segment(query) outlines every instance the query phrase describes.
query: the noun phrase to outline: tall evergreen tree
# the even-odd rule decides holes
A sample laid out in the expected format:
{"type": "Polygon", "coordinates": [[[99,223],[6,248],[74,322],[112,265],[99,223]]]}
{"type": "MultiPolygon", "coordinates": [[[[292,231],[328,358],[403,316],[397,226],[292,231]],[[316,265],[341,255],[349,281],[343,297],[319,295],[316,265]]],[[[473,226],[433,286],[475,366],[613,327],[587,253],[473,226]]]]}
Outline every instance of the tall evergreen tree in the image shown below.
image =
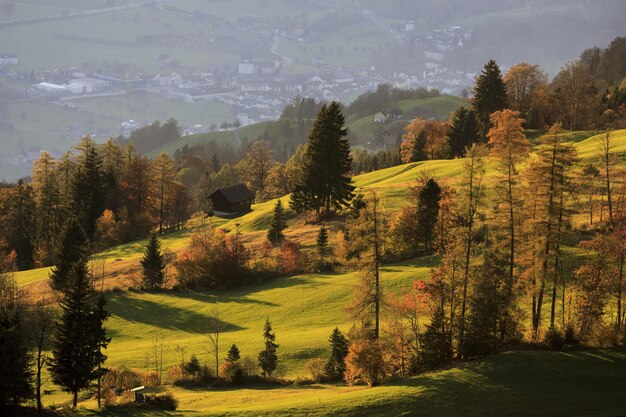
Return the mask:
{"type": "Polygon", "coordinates": [[[346,369],[345,359],[348,353],[349,343],[347,339],[338,328],[335,328],[331,334],[329,340],[331,347],[331,354],[325,366],[325,373],[329,378],[343,380],[346,369]]]}
{"type": "Polygon", "coordinates": [[[157,235],[152,233],[146,246],[146,250],[142,259],[141,264],[143,268],[143,281],[144,285],[150,288],[154,288],[163,285],[164,281],[165,258],[161,250],[161,246],[159,241],[157,235]]]}
{"type": "Polygon", "coordinates": [[[466,148],[471,147],[472,144],[479,142],[480,138],[480,131],[475,113],[473,109],[468,109],[464,107],[459,107],[452,116],[446,139],[451,157],[455,158],[464,156],[466,148]]]}
{"type": "Polygon", "coordinates": [[[320,264],[323,264],[328,253],[328,233],[326,227],[321,227],[318,233],[316,244],[316,250],[320,260],[320,264]]]}
{"type": "Polygon", "coordinates": [[[35,204],[32,187],[24,182],[23,180],[19,180],[11,192],[7,202],[5,222],[4,228],[8,231],[7,236],[7,242],[10,249],[15,250],[17,257],[16,261],[18,269],[23,270],[32,268],[34,257],[34,243],[36,239],[35,204]]]}
{"type": "Polygon", "coordinates": [[[70,274],[70,279],[60,302],[62,312],[61,319],[56,330],[54,341],[53,355],[49,367],[53,382],[58,385],[65,391],[73,395],[72,406],[76,409],[78,398],[78,392],[89,387],[93,381],[99,377],[100,365],[104,359],[101,353],[101,348],[105,341],[105,335],[101,324],[106,315],[102,301],[99,301],[91,283],[86,260],[74,264],[70,274]]]}
{"type": "Polygon", "coordinates": [[[33,391],[32,382],[33,377],[31,357],[27,340],[24,319],[25,307],[21,298],[13,273],[8,271],[0,271],[0,410],[4,406],[16,406],[28,399],[32,398],[33,391]]]}
{"type": "Polygon", "coordinates": [[[281,200],[278,199],[274,207],[273,215],[271,223],[267,233],[267,238],[272,244],[277,245],[281,243],[285,239],[283,232],[287,227],[285,219],[285,215],[281,200]]]}
{"type": "Polygon", "coordinates": [[[484,67],[481,73],[477,78],[474,92],[473,107],[476,113],[480,126],[481,137],[484,141],[490,128],[490,115],[495,112],[507,108],[508,102],[507,90],[499,67],[494,60],[490,60],[484,67]]]}
{"type": "Polygon", "coordinates": [[[424,248],[427,252],[432,250],[436,225],[439,217],[439,208],[441,197],[441,187],[434,179],[430,178],[422,188],[419,193],[418,197],[417,212],[417,229],[419,236],[424,240],[424,248]]]}
{"type": "Polygon", "coordinates": [[[96,221],[102,214],[105,207],[106,191],[103,168],[103,162],[94,143],[88,137],[83,140],[79,146],[83,153],[81,157],[80,163],[74,175],[73,182],[73,209],[87,235],[90,239],[94,236],[96,221]]]}
{"type": "Polygon", "coordinates": [[[60,241],[60,246],[55,259],[55,264],[50,274],[50,284],[52,288],[58,291],[64,291],[70,280],[70,274],[75,265],[85,262],[88,255],[89,242],[86,235],[77,219],[71,218],[65,226],[60,241]]]}
{"type": "Polygon", "coordinates": [[[339,103],[333,101],[330,105],[322,107],[314,123],[308,139],[304,161],[302,177],[295,189],[295,195],[304,197],[306,207],[315,209],[319,218],[323,209],[326,214],[348,205],[353,196],[354,187],[349,174],[352,168],[352,159],[350,153],[350,145],[347,137],[348,133],[344,126],[345,120],[339,103]]]}
{"type": "Polygon", "coordinates": [[[271,376],[273,372],[277,369],[278,359],[276,351],[279,345],[275,343],[276,337],[272,331],[272,327],[268,317],[267,317],[264,328],[264,340],[265,348],[258,354],[258,363],[262,370],[262,374],[264,377],[271,376]]]}

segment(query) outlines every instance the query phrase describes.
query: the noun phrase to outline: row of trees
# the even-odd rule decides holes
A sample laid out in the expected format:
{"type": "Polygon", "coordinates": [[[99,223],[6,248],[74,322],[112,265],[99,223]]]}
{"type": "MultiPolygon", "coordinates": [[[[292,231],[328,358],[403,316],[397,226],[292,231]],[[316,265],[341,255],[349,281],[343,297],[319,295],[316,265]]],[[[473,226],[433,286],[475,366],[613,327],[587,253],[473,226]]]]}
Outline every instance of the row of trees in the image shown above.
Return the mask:
{"type": "Polygon", "coordinates": [[[18,269],[51,265],[56,255],[56,250],[66,219],[75,215],[91,243],[91,250],[97,250],[118,243],[147,236],[154,226],[161,233],[179,228],[189,216],[189,202],[186,189],[180,181],[172,160],[167,154],[161,154],[153,161],[138,154],[130,144],[124,150],[110,140],[102,145],[97,145],[88,136],[81,140],[74,153],[69,153],[57,161],[44,151],[34,165],[31,184],[20,181],[13,187],[5,188],[0,191],[0,223],[6,232],[7,250],[16,252],[18,269]]]}
{"type": "Polygon", "coordinates": [[[487,135],[492,125],[490,118],[494,112],[508,109],[519,112],[525,128],[540,129],[559,121],[568,130],[619,128],[626,127],[626,100],[624,80],[625,73],[613,65],[611,71],[598,69],[603,58],[616,55],[626,41],[617,37],[605,51],[595,48],[584,52],[579,60],[566,64],[552,82],[548,82],[547,73],[539,66],[523,62],[511,67],[503,76],[495,61],[489,61],[476,80],[471,101],[471,108],[461,107],[455,111],[448,122],[415,119],[406,127],[401,148],[402,161],[406,163],[436,158],[463,157],[466,148],[475,143],[485,143],[488,139],[487,135]]]}

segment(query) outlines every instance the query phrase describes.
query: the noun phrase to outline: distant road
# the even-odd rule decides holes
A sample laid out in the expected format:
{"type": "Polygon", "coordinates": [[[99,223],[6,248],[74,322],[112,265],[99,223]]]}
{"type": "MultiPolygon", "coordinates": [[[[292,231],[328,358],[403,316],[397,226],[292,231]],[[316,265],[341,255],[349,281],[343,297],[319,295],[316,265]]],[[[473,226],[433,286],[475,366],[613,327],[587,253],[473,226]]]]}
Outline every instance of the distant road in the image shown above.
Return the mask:
{"type": "Polygon", "coordinates": [[[23,19],[16,21],[12,21],[0,22],[0,26],[4,27],[24,25],[72,18],[88,16],[119,11],[149,6],[161,7],[161,5],[173,1],[171,0],[151,0],[137,3],[119,6],[96,9],[78,11],[29,19],[23,19]]]}
{"type": "Polygon", "coordinates": [[[280,42],[280,37],[275,35],[274,39],[270,52],[274,55],[275,55],[281,58],[286,62],[289,67],[293,64],[293,60],[286,56],[278,53],[278,49],[280,42]]]}

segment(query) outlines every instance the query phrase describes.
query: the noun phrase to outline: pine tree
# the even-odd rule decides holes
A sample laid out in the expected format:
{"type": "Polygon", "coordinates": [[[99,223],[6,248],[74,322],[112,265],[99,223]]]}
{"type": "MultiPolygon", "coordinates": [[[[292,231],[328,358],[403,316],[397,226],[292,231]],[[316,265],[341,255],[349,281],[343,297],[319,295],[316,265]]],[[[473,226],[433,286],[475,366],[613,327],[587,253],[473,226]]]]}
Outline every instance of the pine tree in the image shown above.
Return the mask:
{"type": "Polygon", "coordinates": [[[334,379],[341,380],[344,378],[344,374],[346,370],[345,359],[348,353],[349,343],[347,339],[338,328],[335,328],[331,334],[329,340],[331,347],[331,353],[330,357],[325,365],[325,373],[327,377],[334,379]]]}
{"type": "Polygon", "coordinates": [[[271,376],[273,372],[277,369],[278,358],[275,350],[280,346],[275,343],[276,336],[272,331],[271,324],[268,317],[264,327],[264,340],[265,348],[259,353],[258,358],[259,365],[262,370],[262,374],[264,377],[271,376]]]}
{"type": "Polygon", "coordinates": [[[55,260],[55,265],[52,270],[50,276],[50,284],[53,289],[59,291],[64,291],[70,280],[70,274],[74,266],[85,261],[88,255],[89,242],[79,222],[75,218],[71,218],[65,226],[60,241],[60,247],[55,260]]]}
{"type": "Polygon", "coordinates": [[[425,148],[427,138],[426,133],[424,129],[422,129],[415,140],[412,147],[410,161],[408,162],[416,162],[423,161],[428,159],[425,148]]]}
{"type": "Polygon", "coordinates": [[[471,147],[472,144],[479,142],[480,138],[480,132],[477,119],[474,110],[461,107],[454,112],[451,120],[446,139],[451,157],[455,158],[464,156],[466,148],[471,147]]]}
{"type": "Polygon", "coordinates": [[[227,353],[226,362],[232,363],[237,362],[240,360],[240,352],[238,348],[234,343],[229,349],[227,353]]]}
{"type": "Polygon", "coordinates": [[[161,246],[159,241],[157,235],[152,233],[146,246],[146,250],[142,259],[141,264],[143,268],[143,284],[151,289],[163,285],[164,281],[165,258],[161,251],[161,246]]]}
{"type": "Polygon", "coordinates": [[[287,227],[287,225],[284,217],[285,215],[281,200],[279,199],[274,206],[273,217],[267,234],[267,238],[271,243],[275,245],[279,245],[285,238],[283,232],[287,227]]]}
{"type": "Polygon", "coordinates": [[[318,233],[316,244],[316,250],[318,255],[320,259],[320,264],[323,264],[328,253],[328,235],[326,227],[321,227],[318,233]]]}
{"type": "Polygon", "coordinates": [[[352,159],[350,153],[350,145],[347,137],[348,133],[344,126],[345,120],[339,103],[333,101],[330,105],[322,107],[315,120],[307,142],[302,177],[295,188],[296,195],[304,194],[307,208],[315,209],[319,218],[323,208],[325,215],[348,205],[353,196],[354,187],[349,174],[352,168],[352,159]]]}
{"type": "Polygon", "coordinates": [[[68,284],[60,302],[62,312],[61,319],[56,330],[54,341],[53,355],[49,367],[54,383],[73,395],[73,408],[77,407],[78,392],[89,387],[93,381],[100,376],[100,365],[104,359],[101,353],[101,348],[106,338],[102,324],[106,313],[102,301],[97,301],[97,296],[90,281],[86,260],[75,264],[70,272],[68,284]]]}
{"type": "Polygon", "coordinates": [[[419,192],[417,208],[417,229],[419,236],[424,240],[424,249],[428,252],[432,250],[436,225],[439,217],[439,206],[441,198],[441,187],[434,179],[430,178],[419,192]]]}
{"type": "Polygon", "coordinates": [[[507,275],[507,259],[495,250],[488,250],[483,255],[483,261],[479,271],[475,278],[472,294],[469,300],[469,311],[467,325],[467,335],[462,354],[464,358],[468,358],[486,355],[495,351],[501,338],[500,330],[506,328],[507,333],[514,331],[514,326],[504,325],[509,319],[506,311],[508,307],[505,303],[506,294],[505,283],[507,275]]]}
{"type": "Polygon", "coordinates": [[[490,115],[496,111],[505,109],[508,103],[508,99],[506,87],[500,69],[494,60],[490,60],[484,67],[476,82],[473,101],[473,107],[476,113],[480,126],[481,137],[485,139],[490,127],[490,115]]]}
{"type": "Polygon", "coordinates": [[[8,231],[7,236],[7,242],[10,249],[15,250],[17,257],[16,261],[18,269],[23,270],[32,268],[34,257],[34,243],[36,239],[35,204],[32,187],[20,179],[9,195],[7,203],[7,214],[5,227],[8,231]]]}
{"type": "Polygon", "coordinates": [[[90,239],[94,236],[96,220],[101,216],[105,206],[105,202],[106,194],[102,159],[97,150],[95,143],[89,137],[85,137],[79,146],[83,153],[80,163],[74,175],[72,186],[73,204],[74,211],[87,235],[90,239]]]}
{"type": "Polygon", "coordinates": [[[4,406],[16,406],[28,399],[32,398],[33,391],[32,382],[33,377],[32,366],[32,360],[29,350],[24,319],[25,307],[21,298],[13,274],[0,271],[0,410],[4,406]]]}

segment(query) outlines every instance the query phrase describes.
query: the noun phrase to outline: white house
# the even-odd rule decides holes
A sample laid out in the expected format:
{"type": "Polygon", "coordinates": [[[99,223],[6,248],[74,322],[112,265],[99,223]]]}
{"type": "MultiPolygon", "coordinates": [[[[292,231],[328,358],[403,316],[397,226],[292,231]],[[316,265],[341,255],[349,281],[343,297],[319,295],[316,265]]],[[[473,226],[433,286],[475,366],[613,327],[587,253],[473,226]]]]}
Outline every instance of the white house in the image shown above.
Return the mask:
{"type": "Polygon", "coordinates": [[[256,73],[256,65],[248,60],[244,60],[238,64],[238,73],[241,75],[252,75],[256,73]]]}
{"type": "Polygon", "coordinates": [[[387,120],[387,116],[381,112],[379,112],[375,114],[374,119],[374,123],[381,124],[381,123],[385,123],[387,120]]]}

